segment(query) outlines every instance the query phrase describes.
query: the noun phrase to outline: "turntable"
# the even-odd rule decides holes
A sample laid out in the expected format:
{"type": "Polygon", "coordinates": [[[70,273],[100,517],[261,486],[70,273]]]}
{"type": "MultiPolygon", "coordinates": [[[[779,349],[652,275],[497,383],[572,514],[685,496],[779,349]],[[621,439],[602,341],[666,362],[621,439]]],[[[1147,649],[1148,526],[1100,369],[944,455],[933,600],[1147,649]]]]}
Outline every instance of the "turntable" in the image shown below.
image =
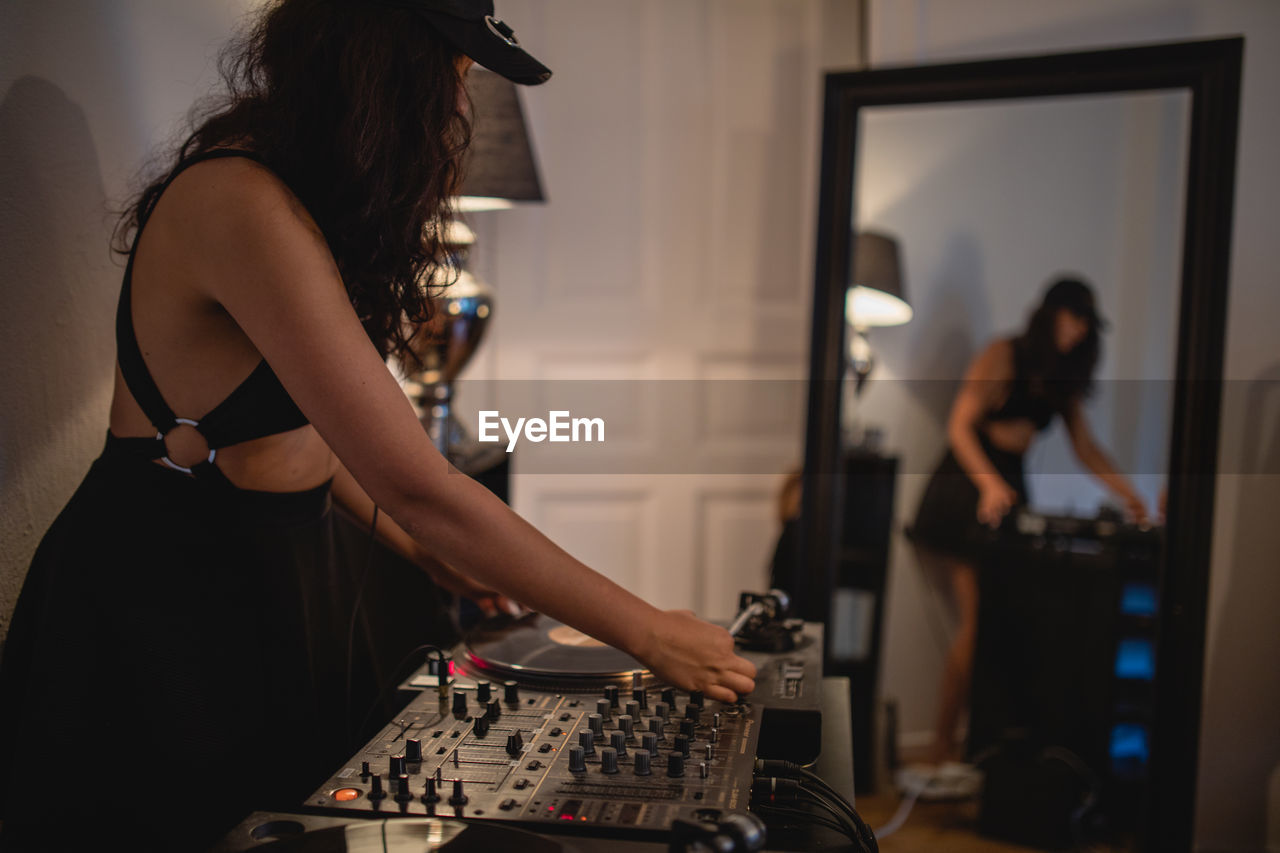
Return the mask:
{"type": "Polygon", "coordinates": [[[463,670],[477,677],[552,687],[566,691],[594,690],[615,683],[652,683],[652,675],[636,659],[571,627],[540,614],[530,614],[518,620],[498,619],[482,624],[468,636],[462,648],[461,662],[463,670]]]}

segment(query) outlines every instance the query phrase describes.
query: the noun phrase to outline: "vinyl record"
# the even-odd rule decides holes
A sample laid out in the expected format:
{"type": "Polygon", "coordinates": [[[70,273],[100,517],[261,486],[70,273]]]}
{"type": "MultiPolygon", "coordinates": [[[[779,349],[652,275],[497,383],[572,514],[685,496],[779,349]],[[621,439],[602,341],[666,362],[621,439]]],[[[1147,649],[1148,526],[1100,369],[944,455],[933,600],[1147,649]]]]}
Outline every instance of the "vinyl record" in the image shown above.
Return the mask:
{"type": "Polygon", "coordinates": [[[450,853],[491,853],[504,850],[519,850],[523,853],[563,853],[572,849],[552,839],[510,827],[481,822],[466,823],[461,821],[429,818],[397,818],[377,821],[357,821],[344,825],[315,830],[273,842],[263,848],[280,853],[425,853],[429,851],[446,851],[450,853]]]}
{"type": "Polygon", "coordinates": [[[572,689],[576,686],[587,688],[597,684],[629,679],[637,675],[648,679],[649,673],[639,661],[543,614],[531,614],[514,622],[481,624],[465,641],[467,656],[464,667],[477,675],[506,678],[533,683],[553,684],[572,689]]]}

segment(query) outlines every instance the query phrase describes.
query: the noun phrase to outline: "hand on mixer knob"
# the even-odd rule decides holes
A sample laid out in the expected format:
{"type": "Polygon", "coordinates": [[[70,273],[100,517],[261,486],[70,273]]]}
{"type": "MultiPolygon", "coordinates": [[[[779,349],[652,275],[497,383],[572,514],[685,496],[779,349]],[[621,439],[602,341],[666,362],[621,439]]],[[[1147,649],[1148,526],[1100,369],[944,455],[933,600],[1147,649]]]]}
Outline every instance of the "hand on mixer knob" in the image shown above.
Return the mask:
{"type": "Polygon", "coordinates": [[[754,688],[755,665],[735,652],[733,637],[725,629],[700,620],[691,611],[663,611],[650,623],[648,641],[637,656],[647,664],[657,679],[685,690],[699,691],[708,698],[727,703],[737,702],[739,696],[751,693],[754,688]]]}

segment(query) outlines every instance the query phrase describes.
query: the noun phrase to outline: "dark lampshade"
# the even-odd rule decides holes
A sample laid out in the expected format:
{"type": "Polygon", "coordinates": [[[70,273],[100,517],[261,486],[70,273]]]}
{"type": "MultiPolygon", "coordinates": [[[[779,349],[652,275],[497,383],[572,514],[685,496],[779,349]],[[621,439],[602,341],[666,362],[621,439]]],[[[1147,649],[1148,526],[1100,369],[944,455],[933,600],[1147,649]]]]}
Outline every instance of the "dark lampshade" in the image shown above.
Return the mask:
{"type": "Polygon", "coordinates": [[[853,253],[853,269],[846,300],[847,321],[856,328],[896,325],[908,322],[914,314],[907,300],[898,244],[894,238],[877,232],[865,231],[855,234],[853,253]]]}
{"type": "Polygon", "coordinates": [[[515,84],[497,74],[477,66],[468,71],[467,86],[472,105],[472,137],[465,163],[464,180],[459,194],[463,211],[508,206],[502,202],[545,201],[524,117],[515,84]]]}

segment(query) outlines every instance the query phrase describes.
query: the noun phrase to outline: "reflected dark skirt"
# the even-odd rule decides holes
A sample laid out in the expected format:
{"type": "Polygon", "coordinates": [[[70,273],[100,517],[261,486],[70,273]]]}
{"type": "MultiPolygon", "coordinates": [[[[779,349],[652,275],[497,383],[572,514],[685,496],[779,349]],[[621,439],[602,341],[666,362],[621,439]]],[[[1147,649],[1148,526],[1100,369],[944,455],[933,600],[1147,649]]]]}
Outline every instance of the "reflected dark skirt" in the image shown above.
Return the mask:
{"type": "MultiPolygon", "coordinates": [[[[978,490],[959,463],[949,447],[928,482],[914,521],[906,532],[913,543],[941,554],[971,561],[979,561],[992,540],[993,532],[977,520],[978,490]]],[[[1023,455],[998,449],[984,436],[980,436],[982,448],[998,472],[1018,494],[1021,504],[1027,503],[1027,490],[1023,466],[1023,455]]]]}

